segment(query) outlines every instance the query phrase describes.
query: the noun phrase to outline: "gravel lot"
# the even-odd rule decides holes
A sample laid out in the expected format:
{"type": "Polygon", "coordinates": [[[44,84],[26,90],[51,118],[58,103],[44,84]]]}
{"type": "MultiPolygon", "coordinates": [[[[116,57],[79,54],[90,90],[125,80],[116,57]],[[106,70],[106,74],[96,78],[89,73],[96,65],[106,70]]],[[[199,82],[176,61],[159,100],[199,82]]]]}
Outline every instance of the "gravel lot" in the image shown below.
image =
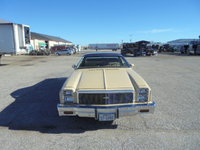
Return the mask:
{"type": "Polygon", "coordinates": [[[197,150],[200,146],[200,56],[183,56],[166,54],[150,57],[126,57],[130,62],[135,64],[134,68],[149,84],[152,89],[153,97],[157,104],[157,106],[154,114],[145,114],[122,118],[118,119],[111,124],[102,123],[89,118],[58,117],[56,106],[58,102],[58,92],[62,85],[73,69],[71,67],[79,58],[82,54],[71,56],[21,56],[3,57],[0,71],[0,150],[38,150],[57,149],[61,150],[72,149],[84,149],[88,150],[92,149],[143,149],[154,149],[173,149],[177,150],[190,149],[197,150]]]}

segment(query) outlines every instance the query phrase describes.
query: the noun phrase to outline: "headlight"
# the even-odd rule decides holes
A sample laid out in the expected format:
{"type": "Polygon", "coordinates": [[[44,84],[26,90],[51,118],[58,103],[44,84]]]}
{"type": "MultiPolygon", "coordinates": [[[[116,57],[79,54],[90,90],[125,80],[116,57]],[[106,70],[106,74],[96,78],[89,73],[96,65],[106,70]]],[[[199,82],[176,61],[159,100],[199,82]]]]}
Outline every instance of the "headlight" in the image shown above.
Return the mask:
{"type": "Polygon", "coordinates": [[[73,91],[71,90],[66,90],[65,92],[64,90],[64,95],[67,96],[73,96],[73,91]]]}
{"type": "Polygon", "coordinates": [[[146,88],[141,88],[140,90],[139,88],[138,102],[147,102],[148,100],[148,96],[149,90],[146,88]]]}
{"type": "Polygon", "coordinates": [[[74,99],[73,95],[73,91],[71,90],[67,90],[65,91],[64,92],[64,101],[67,103],[73,103],[74,99]]]}

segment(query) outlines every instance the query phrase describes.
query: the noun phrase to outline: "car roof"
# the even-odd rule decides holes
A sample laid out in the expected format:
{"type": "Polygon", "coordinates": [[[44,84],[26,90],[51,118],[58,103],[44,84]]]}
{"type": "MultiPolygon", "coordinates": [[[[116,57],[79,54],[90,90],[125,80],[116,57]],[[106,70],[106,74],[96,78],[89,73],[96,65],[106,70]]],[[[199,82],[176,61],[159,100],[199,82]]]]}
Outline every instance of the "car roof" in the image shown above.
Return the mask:
{"type": "Polygon", "coordinates": [[[115,56],[123,56],[119,53],[103,53],[97,52],[99,53],[89,53],[84,55],[84,57],[109,57],[112,56],[110,57],[115,56]]]}

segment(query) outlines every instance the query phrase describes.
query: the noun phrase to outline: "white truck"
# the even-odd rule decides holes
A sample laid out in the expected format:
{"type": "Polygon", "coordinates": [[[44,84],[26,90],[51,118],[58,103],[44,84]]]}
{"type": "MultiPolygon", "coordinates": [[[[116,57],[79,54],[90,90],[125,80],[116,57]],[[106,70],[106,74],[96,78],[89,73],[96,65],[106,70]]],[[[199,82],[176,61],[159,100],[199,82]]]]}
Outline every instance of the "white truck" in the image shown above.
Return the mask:
{"type": "Polygon", "coordinates": [[[114,51],[117,51],[115,50],[120,49],[120,45],[117,43],[104,43],[100,44],[90,44],[89,43],[88,48],[92,49],[101,50],[106,49],[110,49],[114,51]]]}
{"type": "Polygon", "coordinates": [[[30,47],[30,39],[31,41],[30,34],[30,28],[28,25],[18,24],[17,24],[10,22],[2,20],[0,20],[0,54],[15,54],[13,55],[19,54],[23,54],[28,53],[28,47],[30,47]]]}

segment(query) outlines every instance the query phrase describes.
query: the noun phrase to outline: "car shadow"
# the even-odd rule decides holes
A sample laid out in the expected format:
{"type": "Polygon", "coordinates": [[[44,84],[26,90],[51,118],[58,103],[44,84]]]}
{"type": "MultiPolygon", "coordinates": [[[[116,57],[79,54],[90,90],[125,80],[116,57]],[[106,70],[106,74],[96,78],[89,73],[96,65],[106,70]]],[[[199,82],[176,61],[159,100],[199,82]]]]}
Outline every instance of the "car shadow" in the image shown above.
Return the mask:
{"type": "Polygon", "coordinates": [[[66,79],[67,78],[54,78],[50,79],[47,79],[30,87],[23,88],[15,91],[10,94],[16,100],[3,110],[0,114],[0,126],[7,127],[12,130],[23,130],[38,131],[44,133],[56,133],[54,134],[63,133],[81,133],[86,131],[102,129],[113,129],[117,128],[117,125],[110,123],[105,123],[94,120],[96,119],[89,118],[67,117],[59,117],[56,106],[59,101],[59,91],[66,79]]]}

